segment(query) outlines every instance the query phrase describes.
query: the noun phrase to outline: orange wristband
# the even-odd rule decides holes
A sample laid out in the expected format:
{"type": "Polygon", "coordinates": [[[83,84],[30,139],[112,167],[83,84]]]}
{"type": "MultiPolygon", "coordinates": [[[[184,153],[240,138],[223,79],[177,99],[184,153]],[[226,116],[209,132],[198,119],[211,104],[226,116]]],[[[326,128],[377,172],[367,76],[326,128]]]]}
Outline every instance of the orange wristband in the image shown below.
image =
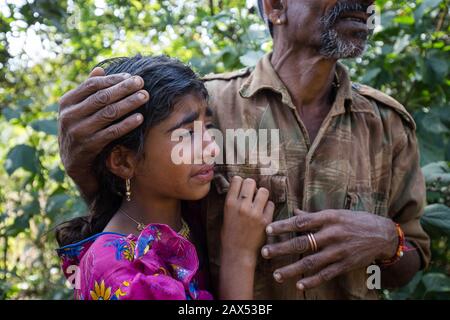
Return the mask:
{"type": "Polygon", "coordinates": [[[406,250],[405,243],[405,237],[404,233],[399,224],[396,224],[396,228],[398,236],[398,241],[399,239],[397,250],[395,255],[391,258],[386,260],[382,260],[379,265],[386,266],[391,265],[397,262],[404,254],[405,248],[406,250]]]}

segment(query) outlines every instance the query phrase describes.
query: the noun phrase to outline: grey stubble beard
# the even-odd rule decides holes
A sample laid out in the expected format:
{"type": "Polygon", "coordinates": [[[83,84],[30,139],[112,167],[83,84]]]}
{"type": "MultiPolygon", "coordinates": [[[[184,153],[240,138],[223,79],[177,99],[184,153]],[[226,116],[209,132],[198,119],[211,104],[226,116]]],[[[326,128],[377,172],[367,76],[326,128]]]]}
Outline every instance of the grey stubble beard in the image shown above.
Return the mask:
{"type": "Polygon", "coordinates": [[[345,39],[335,28],[337,21],[342,13],[348,11],[368,11],[368,6],[349,0],[347,1],[338,2],[327,16],[322,17],[321,22],[322,29],[321,40],[320,54],[328,58],[337,59],[354,58],[362,55],[366,49],[368,39],[372,32],[372,30],[365,32],[359,32],[353,35],[352,38],[345,39]]]}
{"type": "MultiPolygon", "coordinates": [[[[341,59],[354,58],[360,56],[365,52],[367,45],[367,35],[365,40],[361,39],[356,40],[352,39],[343,39],[339,33],[333,28],[324,31],[321,37],[321,44],[320,53],[321,55],[331,59],[341,59]]],[[[359,35],[359,37],[363,37],[363,35],[359,35]]]]}

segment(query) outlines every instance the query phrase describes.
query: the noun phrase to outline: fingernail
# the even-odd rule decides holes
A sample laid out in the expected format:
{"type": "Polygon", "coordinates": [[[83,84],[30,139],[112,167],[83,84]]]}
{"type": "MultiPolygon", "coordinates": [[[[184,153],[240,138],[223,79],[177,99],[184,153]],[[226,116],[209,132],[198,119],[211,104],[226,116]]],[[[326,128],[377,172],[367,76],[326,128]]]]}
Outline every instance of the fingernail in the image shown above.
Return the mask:
{"type": "Polygon", "coordinates": [[[279,272],[275,272],[273,275],[274,279],[278,282],[281,282],[282,281],[282,277],[280,273],[279,272]]]}
{"type": "Polygon", "coordinates": [[[143,119],[143,118],[142,114],[137,114],[136,117],[136,121],[140,123],[143,119]]]}
{"type": "Polygon", "coordinates": [[[272,225],[271,227],[270,225],[266,227],[266,233],[268,234],[272,234],[273,232],[273,230],[272,225]]]}
{"type": "Polygon", "coordinates": [[[124,79],[127,79],[131,77],[131,74],[127,73],[123,73],[122,75],[124,79]]]}
{"type": "Polygon", "coordinates": [[[262,251],[263,258],[264,257],[266,258],[269,257],[269,250],[267,248],[263,248],[262,251]]]}
{"type": "Polygon", "coordinates": [[[134,81],[136,85],[141,85],[142,81],[140,77],[136,77],[135,76],[134,81]]]}
{"type": "Polygon", "coordinates": [[[145,100],[146,98],[146,94],[142,92],[139,92],[138,94],[138,98],[141,100],[145,100]]]}
{"type": "Polygon", "coordinates": [[[297,283],[297,288],[302,291],[304,291],[305,288],[304,285],[300,282],[297,283]]]}

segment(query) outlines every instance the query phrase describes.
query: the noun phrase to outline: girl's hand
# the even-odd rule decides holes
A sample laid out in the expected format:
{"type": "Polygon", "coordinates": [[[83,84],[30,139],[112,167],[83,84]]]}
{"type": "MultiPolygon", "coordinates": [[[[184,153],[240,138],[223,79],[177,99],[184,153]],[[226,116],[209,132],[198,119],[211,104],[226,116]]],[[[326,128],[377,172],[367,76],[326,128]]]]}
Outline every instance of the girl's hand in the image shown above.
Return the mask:
{"type": "Polygon", "coordinates": [[[256,182],[252,179],[243,179],[235,175],[232,179],[228,193],[225,201],[224,218],[221,234],[221,261],[219,295],[219,299],[233,299],[244,300],[253,299],[254,276],[255,272],[256,264],[260,249],[264,243],[266,235],[265,228],[273,220],[274,204],[268,200],[269,196],[269,191],[264,188],[256,189],[256,182]]]}
{"type": "Polygon", "coordinates": [[[225,201],[224,216],[224,221],[221,234],[222,240],[222,259],[229,259],[250,265],[255,265],[261,248],[265,242],[266,236],[265,229],[268,224],[272,222],[274,209],[275,207],[273,202],[269,201],[269,191],[264,188],[257,189],[256,182],[252,179],[242,179],[239,175],[232,178],[228,193],[225,201]]]}

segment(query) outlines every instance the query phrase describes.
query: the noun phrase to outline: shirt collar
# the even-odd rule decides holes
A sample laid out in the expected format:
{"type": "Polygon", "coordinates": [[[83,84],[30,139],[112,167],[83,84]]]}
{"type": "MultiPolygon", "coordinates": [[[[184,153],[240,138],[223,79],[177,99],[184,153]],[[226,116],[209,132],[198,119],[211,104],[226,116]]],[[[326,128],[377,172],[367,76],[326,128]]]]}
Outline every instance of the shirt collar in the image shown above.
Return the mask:
{"type": "MultiPolygon", "coordinates": [[[[257,93],[262,90],[269,90],[281,95],[282,102],[292,108],[295,108],[288,90],[277,74],[270,61],[271,53],[264,56],[257,64],[254,70],[238,91],[243,98],[251,98],[257,93]]],[[[346,68],[342,63],[338,62],[336,68],[339,86],[334,104],[332,110],[332,115],[337,115],[345,113],[347,106],[352,111],[358,111],[352,107],[352,86],[348,72],[346,68]]]]}

